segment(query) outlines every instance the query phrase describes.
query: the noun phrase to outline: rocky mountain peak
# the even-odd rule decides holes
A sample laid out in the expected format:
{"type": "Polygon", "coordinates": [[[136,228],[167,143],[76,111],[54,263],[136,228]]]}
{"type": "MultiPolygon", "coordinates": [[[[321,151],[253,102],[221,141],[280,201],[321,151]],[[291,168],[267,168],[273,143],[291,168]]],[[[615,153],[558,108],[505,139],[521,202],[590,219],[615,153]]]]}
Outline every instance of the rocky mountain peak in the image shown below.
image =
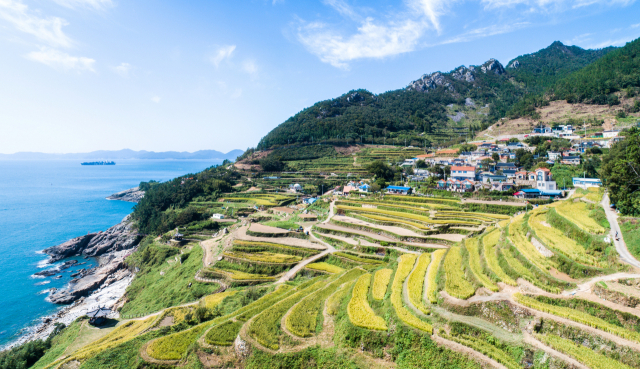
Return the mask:
{"type": "Polygon", "coordinates": [[[407,91],[412,89],[421,92],[427,92],[431,90],[435,89],[439,86],[443,86],[449,90],[453,90],[451,84],[443,73],[439,72],[435,72],[433,73],[424,75],[419,79],[409,84],[407,91]]]}
{"type": "Polygon", "coordinates": [[[495,73],[496,74],[501,75],[505,73],[505,70],[501,63],[495,59],[494,60],[493,58],[488,61],[484,63],[481,67],[482,72],[486,74],[486,73],[490,71],[495,73]]]}

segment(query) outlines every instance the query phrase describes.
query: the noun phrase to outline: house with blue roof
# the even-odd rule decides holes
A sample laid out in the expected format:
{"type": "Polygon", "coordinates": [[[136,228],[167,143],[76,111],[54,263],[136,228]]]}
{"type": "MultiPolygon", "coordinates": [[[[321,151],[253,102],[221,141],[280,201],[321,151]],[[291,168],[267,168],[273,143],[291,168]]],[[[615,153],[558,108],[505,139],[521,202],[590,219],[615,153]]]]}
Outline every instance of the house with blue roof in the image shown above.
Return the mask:
{"type": "Polygon", "coordinates": [[[397,186],[389,186],[385,189],[387,194],[400,194],[405,195],[410,194],[412,189],[411,187],[397,186]]]}

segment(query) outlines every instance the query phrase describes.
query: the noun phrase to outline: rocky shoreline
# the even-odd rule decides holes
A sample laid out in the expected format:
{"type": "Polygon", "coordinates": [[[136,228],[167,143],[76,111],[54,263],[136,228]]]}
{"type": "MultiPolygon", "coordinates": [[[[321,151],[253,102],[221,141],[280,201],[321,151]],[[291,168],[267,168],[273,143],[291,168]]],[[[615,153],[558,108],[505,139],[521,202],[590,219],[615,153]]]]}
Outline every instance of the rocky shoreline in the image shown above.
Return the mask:
{"type": "MultiPolygon", "coordinates": [[[[81,269],[72,275],[74,277],[64,289],[50,289],[47,300],[53,303],[68,305],[51,315],[41,318],[41,322],[31,327],[27,328],[19,338],[1,349],[8,349],[36,339],[46,339],[53,330],[56,323],[69,324],[89,311],[102,307],[112,308],[118,304],[135,275],[133,271],[129,270],[125,262],[126,257],[135,251],[142,237],[133,227],[130,216],[126,216],[122,222],[102,232],[92,233],[72,239],[61,244],[42,251],[49,256],[48,262],[52,263],[74,256],[98,257],[98,266],[88,269],[81,269]]],[[[84,264],[74,260],[68,260],[55,268],[36,273],[39,277],[52,276],[72,266],[84,264]]],[[[113,311],[113,318],[118,317],[118,313],[113,311]]]]}
{"type": "Polygon", "coordinates": [[[140,190],[138,186],[130,189],[113,194],[105,198],[108,200],[116,200],[130,202],[138,203],[144,196],[145,192],[140,190]]]}

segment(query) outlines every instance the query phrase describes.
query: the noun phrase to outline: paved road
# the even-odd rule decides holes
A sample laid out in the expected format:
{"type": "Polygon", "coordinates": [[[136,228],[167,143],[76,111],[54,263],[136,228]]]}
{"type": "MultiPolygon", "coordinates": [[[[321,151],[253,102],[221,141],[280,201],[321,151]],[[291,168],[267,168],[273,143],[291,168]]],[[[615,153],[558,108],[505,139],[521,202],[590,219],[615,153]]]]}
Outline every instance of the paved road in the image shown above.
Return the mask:
{"type": "Polygon", "coordinates": [[[637,268],[640,268],[640,262],[631,255],[627,248],[620,230],[618,222],[618,216],[615,211],[610,208],[610,202],[608,194],[604,194],[601,204],[604,208],[606,215],[611,227],[611,232],[610,236],[616,247],[616,249],[622,261],[627,263],[637,268]],[[617,231],[618,233],[619,241],[614,238],[617,231]]]}

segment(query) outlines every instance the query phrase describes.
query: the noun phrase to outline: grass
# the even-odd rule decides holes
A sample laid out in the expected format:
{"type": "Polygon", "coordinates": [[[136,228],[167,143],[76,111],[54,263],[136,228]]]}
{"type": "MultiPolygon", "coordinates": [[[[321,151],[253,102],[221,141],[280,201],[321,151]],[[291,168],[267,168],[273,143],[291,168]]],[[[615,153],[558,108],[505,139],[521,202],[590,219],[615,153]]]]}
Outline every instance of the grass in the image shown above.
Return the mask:
{"type": "Polygon", "coordinates": [[[555,208],[558,214],[564,217],[575,224],[584,231],[594,234],[604,234],[607,230],[595,220],[589,216],[589,205],[581,201],[575,202],[570,200],[560,202],[555,208]]]}
{"type": "Polygon", "coordinates": [[[151,342],[147,348],[147,354],[154,359],[163,360],[178,360],[182,358],[187,349],[211,324],[211,322],[205,322],[187,330],[171,334],[157,339],[151,342]]]}
{"type": "Polygon", "coordinates": [[[502,350],[488,342],[468,335],[456,336],[448,336],[448,335],[443,337],[459,343],[483,354],[493,359],[502,364],[509,369],[520,369],[523,367],[512,358],[510,354],[502,350]]]}
{"type": "Polygon", "coordinates": [[[415,254],[403,254],[400,258],[392,286],[391,302],[397,315],[401,321],[410,326],[431,334],[434,328],[428,323],[423,321],[414,315],[406,308],[405,308],[402,300],[403,288],[403,284],[408,275],[411,273],[417,258],[415,254]]]}
{"type": "Polygon", "coordinates": [[[334,274],[336,273],[340,273],[344,271],[344,269],[338,266],[333,265],[326,262],[318,262],[316,263],[310,263],[305,267],[309,269],[322,271],[334,274]]]}
{"type": "Polygon", "coordinates": [[[498,287],[489,277],[484,274],[483,269],[481,262],[479,242],[479,238],[473,238],[465,240],[465,246],[469,254],[469,260],[470,268],[473,274],[482,284],[486,288],[490,290],[495,292],[500,291],[498,287]]]}
{"type": "Polygon", "coordinates": [[[484,257],[488,267],[501,281],[509,285],[513,286],[517,286],[516,281],[506,274],[499,264],[496,247],[498,242],[500,238],[501,232],[498,228],[495,230],[490,232],[482,238],[484,257]]]}
{"type": "Polygon", "coordinates": [[[430,310],[424,304],[423,296],[425,277],[431,258],[431,254],[424,253],[419,256],[416,268],[414,270],[409,277],[407,286],[409,298],[411,302],[414,306],[425,314],[429,314],[430,310]]]}
{"type": "Polygon", "coordinates": [[[195,273],[202,267],[202,255],[203,251],[200,247],[194,246],[188,257],[182,264],[174,263],[170,265],[163,258],[158,264],[142,267],[126,291],[127,302],[120,313],[126,315],[139,314],[148,314],[166,308],[197,300],[204,296],[214,292],[220,287],[215,284],[200,283],[194,280],[195,273]],[[192,283],[191,287],[187,286],[192,283]]]}
{"type": "Polygon", "coordinates": [[[371,283],[372,274],[365,274],[358,278],[353,289],[352,296],[347,307],[347,313],[352,324],[359,327],[374,330],[387,330],[387,325],[384,319],[376,314],[370,306],[367,300],[368,291],[371,283]]]}
{"type": "Polygon", "coordinates": [[[640,218],[625,217],[621,217],[618,221],[622,233],[623,239],[626,245],[629,250],[636,258],[640,258],[640,218]]]}
{"type": "Polygon", "coordinates": [[[289,313],[285,321],[285,325],[290,332],[299,337],[310,337],[316,332],[316,328],[326,299],[335,292],[338,287],[345,283],[354,280],[365,272],[360,269],[352,269],[341,276],[341,277],[330,283],[324,288],[317,291],[306,297],[299,303],[294,306],[289,313]]]}
{"type": "Polygon", "coordinates": [[[623,363],[594,352],[591,348],[580,345],[574,342],[555,335],[548,334],[546,335],[536,335],[536,337],[549,346],[572,357],[591,368],[596,369],[631,369],[633,368],[623,363]]]}
{"type": "Polygon", "coordinates": [[[285,313],[294,305],[303,298],[326,285],[325,280],[319,280],[313,284],[295,293],[258,314],[248,327],[248,334],[252,337],[259,343],[264,346],[273,350],[278,350],[280,346],[280,337],[282,333],[281,328],[281,320],[285,313]]]}
{"type": "Polygon", "coordinates": [[[379,269],[374,275],[374,282],[372,292],[372,297],[376,300],[383,300],[387,290],[393,270],[391,269],[379,269]]]}
{"type": "Polygon", "coordinates": [[[426,296],[432,304],[437,303],[437,283],[436,279],[440,265],[447,251],[446,249],[443,249],[434,251],[431,255],[431,261],[428,268],[426,280],[427,280],[426,293],[425,291],[426,296]]]}
{"type": "Polygon", "coordinates": [[[332,295],[327,299],[326,304],[327,314],[336,316],[344,299],[349,293],[351,289],[355,283],[355,281],[346,284],[339,290],[332,295]]]}
{"type": "Polygon", "coordinates": [[[31,368],[40,369],[45,367],[52,363],[65,352],[66,349],[75,341],[79,334],[82,326],[87,321],[76,320],[67,327],[59,334],[52,339],[51,346],[46,352],[31,368]]]}
{"type": "Polygon", "coordinates": [[[212,345],[221,346],[231,346],[238,334],[243,324],[242,322],[229,320],[213,327],[207,332],[207,343],[212,345]]]}
{"type": "Polygon", "coordinates": [[[463,299],[467,299],[475,294],[475,289],[471,283],[466,280],[463,268],[463,262],[460,247],[451,247],[445,258],[444,265],[446,276],[445,289],[448,294],[456,298],[463,299]]]}

